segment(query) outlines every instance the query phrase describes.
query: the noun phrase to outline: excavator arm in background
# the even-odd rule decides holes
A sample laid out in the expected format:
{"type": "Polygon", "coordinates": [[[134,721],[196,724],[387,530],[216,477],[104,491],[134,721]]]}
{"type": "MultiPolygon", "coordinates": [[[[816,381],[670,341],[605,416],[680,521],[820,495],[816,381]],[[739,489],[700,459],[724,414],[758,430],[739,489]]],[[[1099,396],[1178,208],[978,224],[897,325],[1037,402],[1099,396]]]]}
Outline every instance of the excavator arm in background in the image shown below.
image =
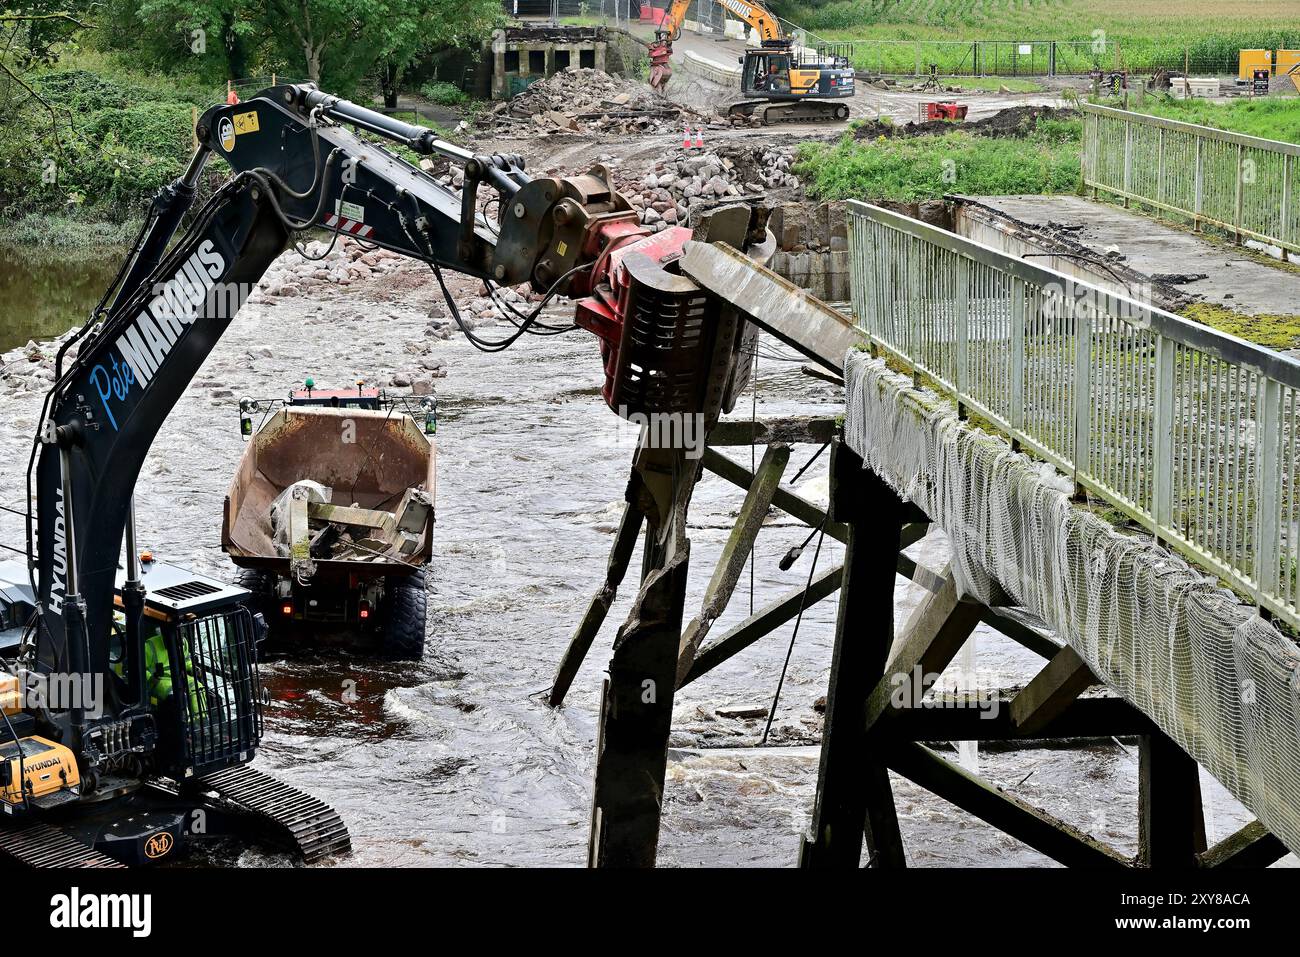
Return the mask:
{"type": "MultiPolygon", "coordinates": [[[[651,65],[649,84],[658,91],[666,87],[671,74],[670,60],[673,42],[678,39],[691,0],[674,0],[657,29],[655,39],[648,48],[651,65]]],[[[778,19],[763,7],[740,0],[712,0],[737,17],[756,31],[761,41],[781,41],[784,37],[778,19]]],[[[698,0],[703,4],[711,0],[698,0]]]]}

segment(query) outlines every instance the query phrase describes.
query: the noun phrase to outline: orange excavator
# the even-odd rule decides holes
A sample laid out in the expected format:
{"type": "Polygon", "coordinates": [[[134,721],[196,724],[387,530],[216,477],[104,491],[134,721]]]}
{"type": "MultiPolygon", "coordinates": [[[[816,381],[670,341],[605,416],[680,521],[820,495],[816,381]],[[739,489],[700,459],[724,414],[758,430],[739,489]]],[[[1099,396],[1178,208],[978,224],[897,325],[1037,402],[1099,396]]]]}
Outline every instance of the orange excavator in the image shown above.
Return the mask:
{"type": "MultiPolygon", "coordinates": [[[[742,67],[741,90],[743,96],[752,98],[730,105],[730,116],[757,117],[766,125],[782,122],[845,121],[850,116],[847,102],[855,93],[854,72],[845,58],[833,57],[825,61],[805,59],[803,53],[783,32],[777,18],[763,7],[738,0],[715,0],[725,9],[753,28],[759,37],[760,46],[748,49],[738,60],[742,67]]],[[[675,0],[656,29],[656,38],[648,47],[651,66],[650,85],[659,91],[665,88],[672,73],[670,62],[674,41],[678,39],[690,0],[675,0]]]]}

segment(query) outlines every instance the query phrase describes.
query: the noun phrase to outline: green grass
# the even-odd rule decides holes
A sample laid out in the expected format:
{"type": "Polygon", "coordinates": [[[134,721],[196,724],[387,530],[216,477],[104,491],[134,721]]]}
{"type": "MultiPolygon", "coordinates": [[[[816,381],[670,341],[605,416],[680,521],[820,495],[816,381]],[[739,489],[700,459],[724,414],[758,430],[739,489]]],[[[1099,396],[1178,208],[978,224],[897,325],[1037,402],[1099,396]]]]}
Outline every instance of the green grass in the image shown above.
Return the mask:
{"type": "MultiPolygon", "coordinates": [[[[1140,106],[1130,99],[1129,109],[1144,113],[1244,134],[1292,143],[1300,144],[1300,98],[1239,99],[1228,103],[1215,103],[1197,99],[1179,100],[1147,97],[1140,106]]],[[[1103,105],[1121,105],[1108,100],[1102,100],[1103,105]]]]}
{"type": "MultiPolygon", "coordinates": [[[[1294,0],[1182,0],[1172,5],[1165,0],[824,0],[774,3],[777,14],[827,39],[933,41],[920,46],[920,63],[939,63],[941,72],[964,72],[959,66],[970,54],[950,41],[993,40],[1075,40],[1083,44],[1075,51],[1058,50],[1058,69],[1125,68],[1141,71],[1180,67],[1188,54],[1194,71],[1235,72],[1238,49],[1300,46],[1300,22],[1294,0]],[[1091,42],[1100,39],[1111,42],[1102,57],[1092,54],[1091,42]]],[[[873,69],[883,62],[887,72],[913,72],[918,52],[914,44],[859,50],[860,68],[873,69]]],[[[1041,66],[1044,58],[1036,52],[1035,58],[1041,66]]]]}
{"type": "Polygon", "coordinates": [[[824,200],[855,199],[913,202],[939,198],[948,193],[995,195],[1026,193],[1074,193],[1080,188],[1079,156],[1081,125],[1078,121],[1042,121],[1027,138],[985,138],[958,131],[939,135],[855,140],[851,131],[834,144],[805,143],[799,149],[796,169],[811,196],[824,200]]]}
{"type": "Polygon", "coordinates": [[[27,215],[8,225],[0,238],[0,245],[17,249],[42,248],[64,252],[84,251],[90,255],[105,248],[120,249],[128,246],[135,237],[140,227],[139,219],[130,219],[119,222],[108,222],[66,213],[50,214],[33,213],[27,215]]]}
{"type": "Polygon", "coordinates": [[[470,98],[465,92],[455,85],[449,82],[440,80],[431,80],[420,87],[420,93],[433,103],[446,106],[454,106],[463,104],[470,98]]]}

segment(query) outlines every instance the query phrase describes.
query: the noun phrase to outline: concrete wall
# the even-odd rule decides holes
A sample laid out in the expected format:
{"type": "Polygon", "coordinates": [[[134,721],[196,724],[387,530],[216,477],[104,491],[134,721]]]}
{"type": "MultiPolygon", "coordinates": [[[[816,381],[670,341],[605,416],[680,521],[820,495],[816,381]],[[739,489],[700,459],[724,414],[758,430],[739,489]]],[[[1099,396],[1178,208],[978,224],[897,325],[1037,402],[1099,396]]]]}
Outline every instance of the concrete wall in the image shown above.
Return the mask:
{"type": "Polygon", "coordinates": [[[773,270],[824,301],[832,302],[847,301],[850,297],[850,271],[847,224],[844,205],[840,203],[815,204],[791,202],[774,207],[769,220],[769,227],[778,241],[771,265],[773,270]]]}
{"type": "Polygon", "coordinates": [[[691,51],[685,51],[679,61],[685,71],[722,86],[738,88],[741,69],[739,63],[726,64],[716,60],[705,58],[691,51]]]}
{"type": "Polygon", "coordinates": [[[516,27],[494,31],[491,47],[492,76],[491,97],[499,101],[511,97],[511,80],[520,77],[546,77],[568,66],[577,67],[583,66],[605,71],[607,42],[603,28],[563,27],[523,28],[516,27]]]}

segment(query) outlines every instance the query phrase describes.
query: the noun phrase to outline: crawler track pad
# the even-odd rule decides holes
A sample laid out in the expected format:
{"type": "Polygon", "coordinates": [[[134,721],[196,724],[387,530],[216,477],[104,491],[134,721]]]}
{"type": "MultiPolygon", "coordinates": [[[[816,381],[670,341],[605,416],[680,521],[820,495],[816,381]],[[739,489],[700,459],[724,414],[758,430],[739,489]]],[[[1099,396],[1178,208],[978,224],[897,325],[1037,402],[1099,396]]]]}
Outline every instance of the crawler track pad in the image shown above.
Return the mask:
{"type": "Polygon", "coordinates": [[[327,856],[345,854],[351,850],[350,836],[345,824],[333,808],[321,801],[247,766],[239,766],[202,777],[198,783],[202,789],[215,793],[220,803],[235,811],[254,817],[270,835],[287,841],[300,852],[305,862],[310,864],[327,856]]]}
{"type": "Polygon", "coordinates": [[[121,863],[83,843],[66,833],[41,821],[28,820],[0,825],[0,858],[28,867],[89,868],[123,868],[121,863]]]}

